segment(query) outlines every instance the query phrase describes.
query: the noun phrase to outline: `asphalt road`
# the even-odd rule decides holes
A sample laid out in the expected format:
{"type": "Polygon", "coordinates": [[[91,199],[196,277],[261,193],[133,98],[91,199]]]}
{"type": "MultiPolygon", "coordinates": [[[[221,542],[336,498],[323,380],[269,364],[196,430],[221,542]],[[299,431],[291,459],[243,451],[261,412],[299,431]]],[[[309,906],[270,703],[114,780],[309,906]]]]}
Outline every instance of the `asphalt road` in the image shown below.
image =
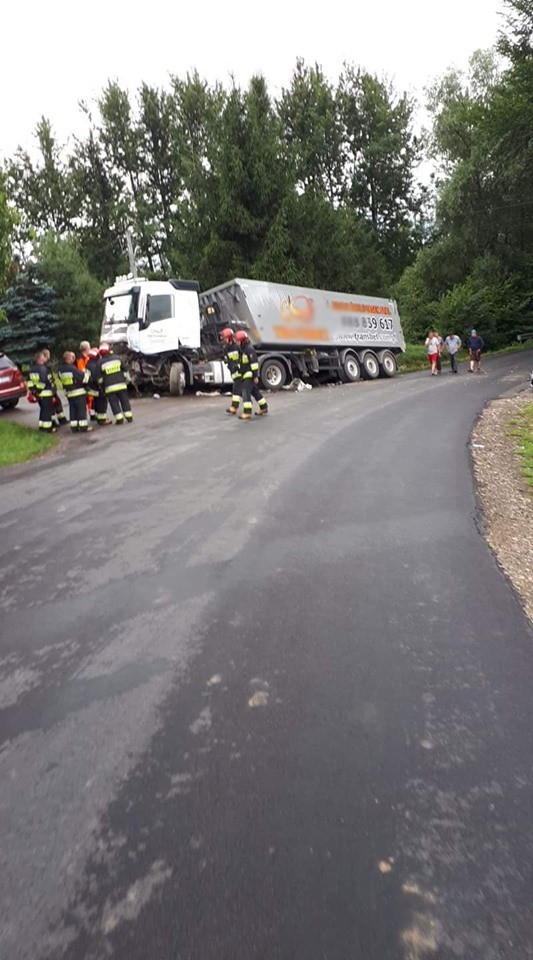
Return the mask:
{"type": "Polygon", "coordinates": [[[418,960],[528,960],[533,957],[533,632],[481,535],[468,451],[469,430],[485,401],[523,385],[531,353],[488,361],[485,376],[414,377],[276,396],[271,416],[244,424],[224,416],[224,398],[138,402],[135,425],[68,442],[59,456],[1,475],[0,488],[1,579],[0,768],[0,954],[3,960],[418,960]]]}

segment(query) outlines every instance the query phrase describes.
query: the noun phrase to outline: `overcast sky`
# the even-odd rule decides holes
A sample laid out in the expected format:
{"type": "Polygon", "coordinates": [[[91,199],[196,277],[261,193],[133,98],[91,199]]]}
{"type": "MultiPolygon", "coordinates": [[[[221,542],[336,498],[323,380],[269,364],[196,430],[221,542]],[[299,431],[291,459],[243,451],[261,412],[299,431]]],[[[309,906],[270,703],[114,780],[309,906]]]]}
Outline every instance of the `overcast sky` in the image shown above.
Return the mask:
{"type": "Polygon", "coordinates": [[[378,73],[387,72],[401,88],[420,95],[430,79],[451,65],[464,66],[473,50],[493,45],[500,23],[503,0],[347,0],[273,0],[260,4],[242,0],[198,0],[190,2],[99,0],[81,4],[73,0],[28,0],[22,5],[6,1],[2,11],[2,50],[0,58],[0,154],[9,155],[19,143],[31,147],[33,129],[41,114],[49,117],[61,138],[82,130],[77,100],[95,98],[110,77],[133,89],[142,81],[162,85],[170,72],[182,75],[196,67],[203,76],[227,82],[230,74],[243,83],[255,72],[263,72],[277,93],[288,82],[297,55],[321,63],[329,77],[336,77],[345,59],[378,73]]]}

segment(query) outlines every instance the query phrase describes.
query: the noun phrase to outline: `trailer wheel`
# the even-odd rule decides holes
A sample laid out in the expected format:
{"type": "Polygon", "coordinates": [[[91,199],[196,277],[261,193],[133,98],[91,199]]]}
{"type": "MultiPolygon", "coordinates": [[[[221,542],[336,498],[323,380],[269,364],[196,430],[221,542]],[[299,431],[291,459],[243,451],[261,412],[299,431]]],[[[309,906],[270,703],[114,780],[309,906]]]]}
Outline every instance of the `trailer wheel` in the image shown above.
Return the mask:
{"type": "Polygon", "coordinates": [[[171,396],[180,397],[184,394],[186,386],[186,376],[183,364],[179,362],[173,362],[170,368],[169,379],[169,390],[171,396]]]}
{"type": "Polygon", "coordinates": [[[261,366],[260,376],[261,382],[264,388],[273,391],[279,391],[285,385],[287,378],[287,372],[283,363],[276,359],[266,359],[261,366]]]}
{"type": "Polygon", "coordinates": [[[354,383],[360,380],[361,374],[361,367],[358,359],[355,354],[348,353],[342,360],[342,368],[341,377],[344,382],[349,383],[354,383]]]}
{"type": "Polygon", "coordinates": [[[378,378],[380,370],[378,358],[374,352],[370,351],[366,351],[363,356],[361,361],[362,363],[362,369],[364,378],[368,380],[374,380],[378,378]]]}
{"type": "Polygon", "coordinates": [[[394,354],[390,351],[386,350],[380,355],[379,360],[381,371],[384,376],[390,378],[394,377],[397,372],[397,363],[394,354]]]}

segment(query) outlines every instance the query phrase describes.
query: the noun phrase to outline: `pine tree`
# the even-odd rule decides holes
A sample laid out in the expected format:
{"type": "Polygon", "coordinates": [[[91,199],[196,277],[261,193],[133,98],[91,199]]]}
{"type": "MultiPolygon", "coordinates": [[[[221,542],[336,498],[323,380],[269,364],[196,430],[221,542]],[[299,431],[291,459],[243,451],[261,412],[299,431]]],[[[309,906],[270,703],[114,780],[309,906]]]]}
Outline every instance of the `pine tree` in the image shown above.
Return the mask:
{"type": "Polygon", "coordinates": [[[9,287],[0,303],[0,309],[7,319],[0,326],[0,346],[14,361],[23,366],[31,362],[35,352],[42,347],[47,347],[52,350],[55,344],[58,322],[55,310],[55,296],[53,288],[41,280],[38,266],[32,263],[19,273],[13,286],[9,287]]]}

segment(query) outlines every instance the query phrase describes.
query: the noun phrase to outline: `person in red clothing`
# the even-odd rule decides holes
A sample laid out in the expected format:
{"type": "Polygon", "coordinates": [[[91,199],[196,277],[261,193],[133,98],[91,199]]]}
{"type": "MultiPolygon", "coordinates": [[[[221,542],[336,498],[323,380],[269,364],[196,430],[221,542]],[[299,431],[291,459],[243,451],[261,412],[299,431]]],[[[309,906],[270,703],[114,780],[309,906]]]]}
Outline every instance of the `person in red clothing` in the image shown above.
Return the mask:
{"type": "Polygon", "coordinates": [[[90,356],[91,345],[90,345],[89,341],[81,341],[79,346],[80,354],[76,361],[76,366],[80,371],[84,372],[91,357],[90,356]]]}
{"type": "MultiPolygon", "coordinates": [[[[91,358],[91,346],[89,342],[84,340],[80,342],[79,348],[80,354],[75,363],[77,369],[84,373],[91,358]]],[[[94,397],[89,392],[87,395],[87,410],[91,420],[95,420],[95,414],[93,408],[94,397]]]]}
{"type": "Polygon", "coordinates": [[[431,368],[431,375],[438,375],[437,365],[439,354],[439,339],[433,331],[430,331],[425,341],[425,345],[428,353],[428,358],[431,368]]]}

